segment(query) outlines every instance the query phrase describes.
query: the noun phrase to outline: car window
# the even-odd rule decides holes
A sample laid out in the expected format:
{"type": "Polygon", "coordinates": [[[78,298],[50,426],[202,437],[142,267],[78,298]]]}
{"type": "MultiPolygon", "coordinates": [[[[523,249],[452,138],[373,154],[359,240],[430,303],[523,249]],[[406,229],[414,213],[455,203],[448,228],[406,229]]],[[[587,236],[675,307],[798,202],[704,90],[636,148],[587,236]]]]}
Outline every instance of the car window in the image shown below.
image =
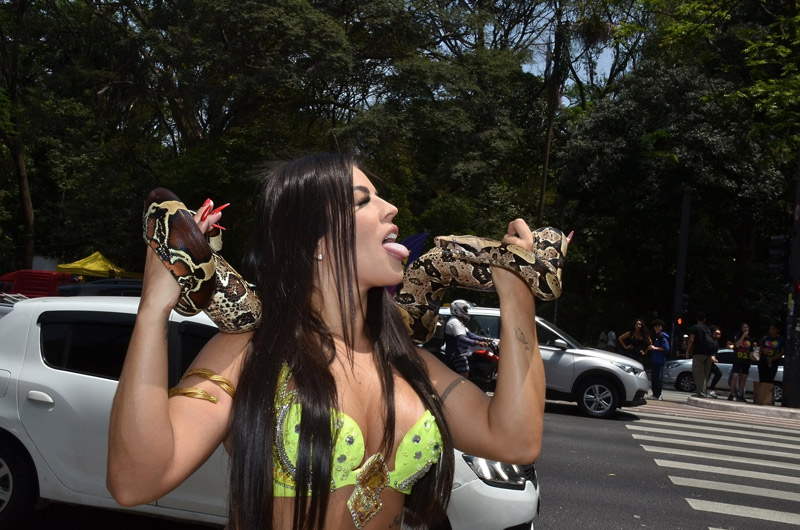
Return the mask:
{"type": "MultiPolygon", "coordinates": [[[[216,327],[189,321],[183,321],[177,327],[177,337],[178,342],[177,347],[176,359],[170,359],[169,387],[174,386],[200,351],[205,345],[218,331],[216,327]]],[[[175,340],[171,335],[170,340],[175,340]]]]}
{"type": "Polygon", "coordinates": [[[119,378],[135,320],[135,314],[71,311],[55,311],[42,314],[39,319],[41,339],[41,353],[45,363],[53,368],[116,380],[119,378]]]}
{"type": "Polygon", "coordinates": [[[546,346],[555,347],[555,340],[562,338],[551,330],[537,322],[537,335],[538,341],[540,346],[546,346]]]}
{"type": "MultiPolygon", "coordinates": [[[[52,311],[43,313],[39,318],[42,356],[46,364],[52,368],[115,380],[119,379],[135,321],[136,314],[91,311],[52,311]]],[[[218,332],[216,327],[189,321],[184,321],[176,326],[172,324],[170,334],[169,385],[174,386],[208,340],[218,332]]]]}
{"type": "Polygon", "coordinates": [[[499,338],[500,334],[500,318],[496,316],[484,315],[470,315],[471,317],[470,321],[467,326],[469,330],[475,333],[486,337],[499,338]]]}

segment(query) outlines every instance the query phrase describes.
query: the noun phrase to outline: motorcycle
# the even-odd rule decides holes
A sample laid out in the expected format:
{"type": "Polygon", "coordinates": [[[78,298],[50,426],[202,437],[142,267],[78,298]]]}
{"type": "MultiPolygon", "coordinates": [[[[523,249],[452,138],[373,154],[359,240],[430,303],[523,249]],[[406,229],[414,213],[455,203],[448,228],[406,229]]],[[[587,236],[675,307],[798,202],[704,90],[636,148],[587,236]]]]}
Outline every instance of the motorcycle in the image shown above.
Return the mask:
{"type": "Polygon", "coordinates": [[[499,360],[499,342],[495,341],[491,341],[485,346],[477,346],[469,357],[469,380],[485,391],[494,391],[496,383],[498,362],[499,360]]]}

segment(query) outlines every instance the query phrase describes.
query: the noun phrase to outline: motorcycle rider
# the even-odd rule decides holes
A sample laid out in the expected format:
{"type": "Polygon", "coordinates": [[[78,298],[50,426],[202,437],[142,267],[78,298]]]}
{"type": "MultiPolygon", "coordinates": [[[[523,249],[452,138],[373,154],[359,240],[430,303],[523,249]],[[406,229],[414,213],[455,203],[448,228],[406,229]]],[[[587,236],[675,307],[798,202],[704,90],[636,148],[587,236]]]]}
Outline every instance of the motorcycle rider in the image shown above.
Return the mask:
{"type": "Polygon", "coordinates": [[[473,305],[466,301],[461,299],[451,302],[450,307],[451,315],[445,326],[445,354],[447,363],[452,370],[468,379],[469,371],[468,357],[475,346],[487,346],[491,339],[473,333],[467,329],[466,324],[470,321],[469,309],[473,305]]]}

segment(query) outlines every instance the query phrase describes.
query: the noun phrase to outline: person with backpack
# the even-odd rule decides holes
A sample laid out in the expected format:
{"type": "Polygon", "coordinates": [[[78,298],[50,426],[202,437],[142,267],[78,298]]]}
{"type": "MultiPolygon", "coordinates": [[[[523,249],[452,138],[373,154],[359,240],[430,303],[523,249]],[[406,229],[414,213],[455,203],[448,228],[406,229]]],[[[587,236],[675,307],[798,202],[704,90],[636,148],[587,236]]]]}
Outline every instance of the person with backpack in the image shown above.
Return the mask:
{"type": "Polygon", "coordinates": [[[692,359],[692,372],[696,388],[696,392],[693,397],[707,398],[708,397],[717,397],[713,391],[709,392],[707,388],[708,380],[711,372],[712,358],[717,352],[717,342],[714,338],[711,331],[706,323],[706,315],[702,312],[698,312],[697,317],[697,323],[690,329],[686,356],[692,359]]]}

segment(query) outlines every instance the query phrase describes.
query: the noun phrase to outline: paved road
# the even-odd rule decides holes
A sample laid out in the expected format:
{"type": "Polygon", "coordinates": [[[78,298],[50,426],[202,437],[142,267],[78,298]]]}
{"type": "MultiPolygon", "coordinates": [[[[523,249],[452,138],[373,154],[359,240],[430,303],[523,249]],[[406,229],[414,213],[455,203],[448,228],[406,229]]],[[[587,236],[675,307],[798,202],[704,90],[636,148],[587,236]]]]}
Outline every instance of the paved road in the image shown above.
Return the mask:
{"type": "Polygon", "coordinates": [[[548,403],[543,453],[537,465],[542,489],[541,517],[535,522],[536,530],[551,530],[567,528],[616,529],[668,529],[737,530],[744,529],[775,530],[800,525],[800,421],[686,406],[685,393],[670,401],[656,402],[621,412],[616,420],[597,423],[577,415],[566,404],[548,403]]]}

